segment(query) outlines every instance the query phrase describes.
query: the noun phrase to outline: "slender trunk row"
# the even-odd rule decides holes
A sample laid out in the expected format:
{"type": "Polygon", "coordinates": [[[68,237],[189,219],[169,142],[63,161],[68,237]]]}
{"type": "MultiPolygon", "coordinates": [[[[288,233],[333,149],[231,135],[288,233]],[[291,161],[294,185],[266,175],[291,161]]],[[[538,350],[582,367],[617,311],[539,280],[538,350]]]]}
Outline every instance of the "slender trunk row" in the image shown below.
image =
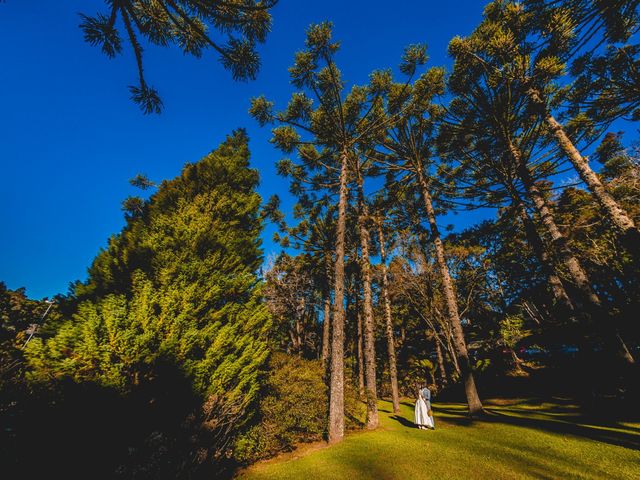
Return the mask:
{"type": "Polygon", "coordinates": [[[511,143],[509,147],[513,158],[516,163],[519,176],[533,203],[540,220],[551,240],[552,245],[560,260],[569,273],[582,298],[583,307],[594,309],[601,307],[601,300],[593,290],[589,278],[577,259],[569,249],[566,239],[559,229],[544,196],[533,179],[519,149],[511,143]]]}
{"type": "Polygon", "coordinates": [[[572,315],[574,311],[574,306],[560,278],[557,274],[534,224],[527,211],[523,202],[519,197],[515,197],[514,200],[527,240],[539,262],[547,279],[555,303],[567,314],[572,315]]]}
{"type": "MultiPolygon", "coordinates": [[[[447,383],[447,377],[442,350],[439,340],[435,337],[435,345],[437,358],[438,368],[440,379],[443,385],[447,383]]],[[[434,331],[434,335],[437,337],[438,333],[434,331]]]]}

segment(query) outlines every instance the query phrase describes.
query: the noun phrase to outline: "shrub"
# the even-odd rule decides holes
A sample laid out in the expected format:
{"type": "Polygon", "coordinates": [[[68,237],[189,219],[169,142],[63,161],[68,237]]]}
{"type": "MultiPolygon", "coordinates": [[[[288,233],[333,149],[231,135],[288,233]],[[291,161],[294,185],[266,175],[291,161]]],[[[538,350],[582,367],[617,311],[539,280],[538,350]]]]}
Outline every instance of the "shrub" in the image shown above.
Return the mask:
{"type": "MultiPolygon", "coordinates": [[[[268,376],[262,397],[259,401],[259,411],[254,424],[236,443],[234,455],[238,461],[245,464],[273,456],[279,453],[293,450],[297,444],[322,440],[327,430],[328,390],[323,380],[323,370],[320,362],[316,360],[307,360],[277,352],[271,357],[268,376]]],[[[345,386],[345,411],[347,428],[355,428],[361,426],[364,409],[363,403],[357,399],[354,387],[346,381],[345,386]]]]}

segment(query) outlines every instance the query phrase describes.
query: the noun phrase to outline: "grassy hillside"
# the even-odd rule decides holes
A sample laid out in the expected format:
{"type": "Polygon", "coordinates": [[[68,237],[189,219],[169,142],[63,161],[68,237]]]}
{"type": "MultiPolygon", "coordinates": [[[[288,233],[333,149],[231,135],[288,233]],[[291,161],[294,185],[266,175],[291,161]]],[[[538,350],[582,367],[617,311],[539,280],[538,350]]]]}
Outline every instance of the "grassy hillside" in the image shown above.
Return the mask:
{"type": "Polygon", "coordinates": [[[640,423],[583,422],[575,406],[562,403],[543,403],[531,401],[501,401],[487,402],[491,414],[486,422],[470,422],[465,417],[463,404],[438,404],[435,409],[437,431],[421,431],[412,426],[413,405],[408,402],[403,403],[400,416],[393,416],[389,402],[380,402],[382,427],[378,431],[353,434],[334,447],[311,446],[277,459],[256,465],[238,475],[242,480],[303,479],[425,479],[492,479],[555,478],[636,479],[640,472],[640,423]]]}

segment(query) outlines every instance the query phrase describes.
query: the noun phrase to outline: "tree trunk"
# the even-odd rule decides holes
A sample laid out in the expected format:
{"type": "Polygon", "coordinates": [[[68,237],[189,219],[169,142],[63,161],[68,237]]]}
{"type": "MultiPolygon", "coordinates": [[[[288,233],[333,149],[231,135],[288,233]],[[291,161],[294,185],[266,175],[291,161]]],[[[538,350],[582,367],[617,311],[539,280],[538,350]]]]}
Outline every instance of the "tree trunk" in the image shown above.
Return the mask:
{"type": "Polygon", "coordinates": [[[459,316],[456,297],[452,281],[446,261],[443,243],[437,226],[435,213],[426,180],[422,171],[422,167],[420,166],[416,170],[430,227],[432,240],[434,244],[438,269],[440,273],[448,319],[453,331],[455,349],[465,389],[470,416],[478,415],[483,413],[483,408],[478,394],[461,323],[459,316]]]}
{"type": "Polygon", "coordinates": [[[432,369],[427,369],[427,374],[426,376],[427,384],[433,385],[436,390],[438,388],[437,383],[435,372],[435,369],[431,370],[432,369]]]}
{"type": "Polygon", "coordinates": [[[539,262],[545,275],[555,302],[561,309],[569,315],[573,315],[574,307],[564,287],[560,278],[556,273],[552,262],[545,248],[534,224],[527,211],[523,202],[519,197],[515,197],[514,200],[528,242],[539,262]]]}
{"type": "MultiPolygon", "coordinates": [[[[602,314],[602,302],[591,286],[591,282],[578,260],[569,249],[566,239],[557,226],[553,215],[542,193],[532,178],[528,167],[522,158],[521,152],[509,141],[509,146],[512,156],[516,163],[519,175],[526,190],[531,198],[542,223],[551,239],[551,244],[560,260],[567,270],[580,295],[581,305],[575,305],[585,310],[596,318],[602,314]]],[[[605,337],[617,344],[618,354],[629,363],[634,363],[634,360],[620,337],[614,333],[606,332],[605,337]]]]}
{"type": "Polygon", "coordinates": [[[331,326],[331,288],[331,256],[330,252],[325,252],[325,269],[326,281],[324,295],[324,316],[322,330],[322,366],[325,377],[328,378],[329,370],[330,348],[331,336],[330,338],[331,326]]]}
{"type": "Polygon", "coordinates": [[[295,328],[294,328],[290,326],[289,329],[289,334],[291,341],[291,346],[290,350],[287,346],[287,352],[292,355],[296,354],[298,350],[297,344],[297,340],[295,332],[295,328]]]}
{"type": "Polygon", "coordinates": [[[447,351],[452,364],[459,378],[461,374],[460,366],[459,366],[455,350],[453,346],[453,336],[450,328],[444,332],[445,337],[447,342],[447,351]]]}
{"type": "Polygon", "coordinates": [[[583,296],[582,302],[587,301],[589,306],[598,308],[602,305],[599,298],[592,288],[588,277],[578,260],[571,252],[567,244],[566,239],[557,226],[553,214],[548,206],[543,194],[534,181],[528,167],[524,161],[518,148],[510,142],[509,147],[514,160],[515,160],[519,176],[527,192],[531,198],[542,223],[550,237],[554,248],[563,264],[567,269],[574,283],[583,296]]]}
{"type": "Polygon", "coordinates": [[[518,356],[516,352],[513,348],[509,348],[510,351],[514,365],[514,369],[518,371],[522,371],[522,361],[518,356]]]}
{"type": "Polygon", "coordinates": [[[541,111],[545,121],[550,129],[563,153],[567,156],[582,180],[587,186],[611,222],[621,232],[623,243],[636,254],[640,251],[640,233],[628,213],[623,209],[607,191],[597,175],[591,168],[587,160],[582,156],[568,136],[560,123],[554,118],[536,89],[531,88],[527,92],[531,100],[541,111]]]}
{"type": "Polygon", "coordinates": [[[330,324],[331,304],[330,291],[329,289],[325,292],[324,303],[324,316],[322,330],[322,362],[323,372],[327,373],[328,369],[330,354],[330,324]]]}
{"type": "Polygon", "coordinates": [[[371,269],[369,249],[370,235],[367,227],[368,217],[368,209],[364,199],[363,182],[362,176],[358,171],[358,214],[357,218],[361,251],[361,274],[363,285],[363,314],[364,320],[363,324],[365,376],[365,385],[367,409],[367,416],[366,423],[368,429],[376,429],[379,423],[377,403],[376,359],[375,350],[375,342],[372,289],[371,280],[371,269]]]}
{"type": "Polygon", "coordinates": [[[345,149],[341,155],[341,164],[339,198],[335,246],[334,300],[331,351],[331,372],[330,385],[328,439],[331,444],[341,441],[344,436],[344,337],[345,317],[344,300],[345,270],[344,266],[345,246],[346,214],[348,198],[348,154],[345,149]]]}
{"type": "Polygon", "coordinates": [[[305,348],[305,339],[306,337],[304,329],[304,325],[303,321],[306,308],[306,302],[304,297],[301,297],[298,302],[295,326],[296,344],[298,356],[303,357],[305,348]]]}
{"type": "MultiPolygon", "coordinates": [[[[365,390],[364,370],[363,343],[363,336],[362,313],[360,309],[360,303],[358,299],[355,304],[357,323],[357,358],[358,380],[358,391],[360,398],[364,398],[365,390]]],[[[356,299],[360,298],[358,293],[356,299]]]]}
{"type": "Polygon", "coordinates": [[[439,374],[441,381],[442,386],[447,384],[447,377],[442,350],[439,339],[437,337],[438,333],[434,331],[434,336],[437,359],[439,374]]]}
{"type": "Polygon", "coordinates": [[[380,251],[382,274],[382,295],[384,304],[385,318],[385,330],[387,341],[387,347],[389,362],[390,379],[392,396],[393,412],[398,413],[400,409],[397,373],[397,364],[395,348],[395,342],[393,330],[393,325],[391,311],[391,305],[389,295],[388,272],[386,262],[386,257],[385,240],[380,220],[377,224],[378,236],[380,247],[380,251]]]}

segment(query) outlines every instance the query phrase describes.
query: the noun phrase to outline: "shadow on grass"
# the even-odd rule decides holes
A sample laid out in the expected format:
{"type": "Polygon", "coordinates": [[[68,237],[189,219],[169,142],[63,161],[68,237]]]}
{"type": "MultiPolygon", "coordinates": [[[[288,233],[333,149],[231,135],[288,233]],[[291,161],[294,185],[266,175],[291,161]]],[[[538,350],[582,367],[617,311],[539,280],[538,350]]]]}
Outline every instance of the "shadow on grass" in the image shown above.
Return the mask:
{"type": "Polygon", "coordinates": [[[637,428],[624,426],[616,422],[608,422],[598,421],[575,414],[566,414],[566,408],[551,408],[542,410],[508,409],[516,414],[505,413],[496,408],[486,407],[487,414],[480,419],[471,419],[464,412],[457,409],[440,406],[435,411],[448,415],[443,421],[462,426],[469,426],[476,422],[495,423],[500,423],[555,433],[575,436],[636,450],[640,450],[640,435],[637,428]],[[535,418],[535,415],[547,417],[548,418],[535,418]]]}
{"type": "Polygon", "coordinates": [[[397,421],[398,422],[404,426],[410,428],[417,428],[415,424],[411,421],[399,415],[395,415],[388,417],[390,418],[397,421]]]}

